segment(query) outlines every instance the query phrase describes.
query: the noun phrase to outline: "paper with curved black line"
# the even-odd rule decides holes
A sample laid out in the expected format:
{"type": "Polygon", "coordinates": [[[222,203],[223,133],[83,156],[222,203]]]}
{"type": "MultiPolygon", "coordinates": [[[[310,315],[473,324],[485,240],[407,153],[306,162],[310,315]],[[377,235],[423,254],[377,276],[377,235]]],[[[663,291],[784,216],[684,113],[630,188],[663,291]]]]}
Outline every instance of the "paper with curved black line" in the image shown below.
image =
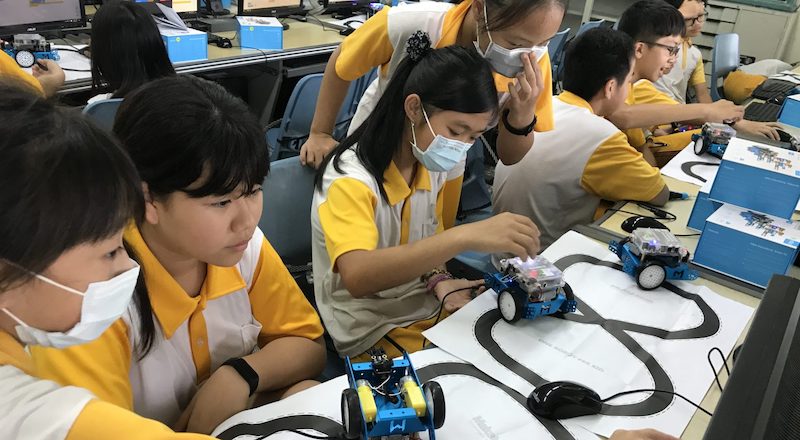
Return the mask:
{"type": "MultiPolygon", "coordinates": [[[[579,363],[605,352],[603,362],[620,365],[620,369],[639,366],[649,379],[647,383],[633,384],[623,389],[654,388],[697,394],[696,401],[700,400],[714,378],[705,362],[705,355],[711,346],[720,346],[724,351],[730,350],[752,312],[750,308],[718,296],[709,290],[697,288],[687,283],[665,284],[664,288],[649,292],[636,291],[626,292],[654,299],[653,310],[642,310],[643,318],[634,323],[603,315],[589,304],[601,305],[606,310],[609,304],[597,302],[621,296],[603,282],[634,285],[633,280],[621,271],[615,256],[595,242],[571,231],[555,243],[543,254],[565,272],[578,300],[578,313],[565,316],[571,324],[560,324],[556,321],[519,322],[512,331],[497,312],[493,297],[481,297],[425,334],[434,344],[472,363],[485,372],[523,394],[548,381],[567,379],[558,373],[566,368],[594,373],[579,363]],[[605,344],[608,348],[594,346],[547,360],[531,358],[549,350],[540,344],[523,346],[518,331],[538,332],[539,341],[564,336],[549,332],[570,332],[570,325],[596,325],[592,339],[582,344],[605,344]],[[641,324],[648,313],[670,314],[670,310],[657,309],[660,303],[672,303],[676,301],[688,302],[699,319],[686,325],[661,328],[641,324]],[[685,347],[687,355],[686,367],[676,366],[676,357],[658,354],[673,347],[685,347]],[[591,280],[575,279],[588,274],[592,276],[591,280]],[[506,335],[503,341],[496,340],[497,335],[506,335]],[[541,371],[549,371],[548,377],[541,377],[541,371]],[[689,390],[685,390],[687,383],[693,384],[689,390]],[[471,333],[474,339],[466,338],[471,333]]],[[[658,427],[679,436],[694,411],[666,395],[650,394],[612,402],[603,406],[602,414],[615,417],[598,417],[579,419],[584,426],[606,436],[615,428],[658,427]]],[[[591,374],[578,381],[599,390],[607,383],[586,383],[599,377],[591,374]]],[[[605,377],[613,378],[614,369],[606,369],[605,377]]],[[[529,343],[532,339],[529,332],[523,343],[529,343]]],[[[624,308],[626,303],[617,300],[618,306],[624,308]]],[[[676,316],[679,322],[688,321],[680,316],[676,316]]]]}

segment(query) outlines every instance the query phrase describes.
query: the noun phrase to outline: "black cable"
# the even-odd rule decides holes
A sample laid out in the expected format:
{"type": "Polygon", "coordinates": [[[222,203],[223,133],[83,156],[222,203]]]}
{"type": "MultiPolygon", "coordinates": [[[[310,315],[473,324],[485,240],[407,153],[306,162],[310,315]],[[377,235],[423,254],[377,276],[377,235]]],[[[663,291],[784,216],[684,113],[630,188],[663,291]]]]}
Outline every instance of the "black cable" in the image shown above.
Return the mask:
{"type": "Polygon", "coordinates": [[[686,237],[699,236],[702,234],[698,233],[693,233],[691,234],[672,234],[676,237],[686,237]]]}
{"type": "Polygon", "coordinates": [[[723,352],[717,347],[712,347],[709,351],[707,355],[707,359],[709,364],[711,368],[714,373],[714,378],[717,385],[721,393],[723,389],[719,380],[719,375],[721,372],[721,369],[718,373],[715,368],[711,359],[711,353],[718,352],[723,362],[723,365],[727,373],[728,377],[730,377],[730,370],[727,364],[726,359],[723,352]]]}
{"type": "MultiPolygon", "coordinates": [[[[444,306],[446,300],[450,295],[464,290],[472,289],[475,287],[465,287],[451,291],[444,295],[438,307],[436,318],[432,326],[431,327],[437,325],[441,317],[444,306]]],[[[423,335],[422,349],[425,349],[425,345],[427,340],[423,335]]]]}
{"type": "Polygon", "coordinates": [[[83,72],[87,73],[91,72],[91,70],[83,69],[77,69],[63,68],[62,66],[62,70],[64,71],[75,72],[83,72]]]}
{"type": "Polygon", "coordinates": [[[617,212],[629,214],[636,216],[643,217],[666,222],[668,221],[672,221],[676,220],[677,217],[672,214],[674,218],[662,218],[655,216],[646,215],[620,209],[612,208],[610,208],[606,210],[608,211],[617,212]]]}
{"type": "Polygon", "coordinates": [[[605,399],[602,399],[601,402],[605,403],[609,401],[625,395],[648,392],[659,393],[664,393],[679,397],[681,398],[709,416],[713,416],[713,414],[703,408],[677,392],[654,389],[638,389],[636,390],[624,391],[613,395],[605,399]]]}
{"type": "MultiPolygon", "coordinates": [[[[281,431],[289,432],[303,436],[309,438],[323,440],[340,440],[344,437],[340,436],[330,436],[310,434],[296,429],[283,429],[275,432],[283,432],[281,431]]],[[[263,440],[269,436],[261,436],[256,438],[258,440],[263,440]]]]}

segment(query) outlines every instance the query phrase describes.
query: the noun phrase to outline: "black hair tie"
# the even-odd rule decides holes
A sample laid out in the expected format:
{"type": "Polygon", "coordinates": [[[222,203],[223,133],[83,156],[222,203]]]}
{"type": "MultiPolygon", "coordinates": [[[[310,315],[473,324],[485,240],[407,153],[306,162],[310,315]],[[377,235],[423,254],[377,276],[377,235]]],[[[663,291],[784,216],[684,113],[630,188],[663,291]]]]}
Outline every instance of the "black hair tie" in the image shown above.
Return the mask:
{"type": "Polygon", "coordinates": [[[423,58],[432,51],[430,36],[425,32],[418,29],[407,41],[407,47],[406,51],[410,59],[415,63],[419,62],[423,58]]]}

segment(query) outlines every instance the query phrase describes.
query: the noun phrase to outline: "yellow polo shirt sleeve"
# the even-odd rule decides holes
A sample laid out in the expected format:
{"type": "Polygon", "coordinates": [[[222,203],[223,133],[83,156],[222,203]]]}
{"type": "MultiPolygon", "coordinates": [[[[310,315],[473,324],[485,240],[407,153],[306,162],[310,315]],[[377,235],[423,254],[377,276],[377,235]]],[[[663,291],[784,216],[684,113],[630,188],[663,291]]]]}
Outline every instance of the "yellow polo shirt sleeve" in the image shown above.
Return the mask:
{"type": "Polygon", "coordinates": [[[437,213],[439,213],[439,223],[444,229],[448,229],[454,226],[459,206],[463,180],[463,173],[461,175],[453,179],[447,181],[437,197],[437,213]]]}
{"type": "Polygon", "coordinates": [[[260,348],[278,338],[288,336],[304,337],[312,340],[321,337],[323,333],[323,327],[317,314],[300,289],[273,247],[264,237],[251,288],[248,294],[254,316],[262,325],[259,341],[260,348]]]}
{"type": "Polygon", "coordinates": [[[335,65],[337,75],[343,80],[352,81],[362,76],[375,67],[388,63],[392,56],[394,49],[388,36],[388,15],[390,7],[385,7],[369,19],[351,34],[342,41],[339,48],[340,52],[335,65]]]}
{"type": "Polygon", "coordinates": [[[21,69],[14,59],[4,52],[0,50],[0,79],[4,82],[13,82],[15,81],[23,85],[28,86],[42,95],[44,95],[44,91],[39,81],[31,75],[21,69]]]}
{"type": "Polygon", "coordinates": [[[694,86],[706,83],[705,73],[704,68],[703,61],[704,60],[700,59],[692,72],[688,84],[690,86],[694,86]]]}
{"type": "Polygon", "coordinates": [[[621,200],[649,201],[656,197],[664,187],[665,183],[658,169],[648,164],[644,159],[641,153],[629,144],[624,134],[620,132],[613,135],[602,143],[590,157],[581,177],[581,186],[588,191],[604,199],[616,201],[621,200]]]}
{"type": "MultiPolygon", "coordinates": [[[[625,103],[630,106],[645,104],[670,104],[675,105],[679,103],[673,99],[668,95],[656,88],[651,81],[642,80],[632,85],[625,103]]],[[[632,128],[623,130],[628,139],[628,143],[638,149],[647,142],[644,130],[652,127],[642,127],[640,128],[632,128]]]]}
{"type": "Polygon", "coordinates": [[[132,351],[127,332],[127,326],[122,319],[119,319],[97,339],[88,343],[63,349],[46,348],[34,346],[30,347],[36,377],[52,380],[64,386],[71,385],[85,388],[102,400],[129,410],[133,410],[133,397],[129,379],[132,351]]]}
{"type": "Polygon", "coordinates": [[[190,433],[176,433],[162,423],[139,416],[132,412],[109,403],[98,400],[92,400],[83,409],[68,432],[66,440],[84,440],[107,439],[125,440],[146,439],[173,440],[212,440],[212,437],[200,434],[190,433]]]}
{"type": "Polygon", "coordinates": [[[375,208],[378,202],[377,197],[366,184],[356,179],[344,177],[336,179],[328,189],[326,200],[319,206],[318,211],[320,222],[325,238],[328,255],[335,272],[337,258],[348,252],[356,250],[373,250],[377,248],[379,235],[375,217],[375,208]]]}

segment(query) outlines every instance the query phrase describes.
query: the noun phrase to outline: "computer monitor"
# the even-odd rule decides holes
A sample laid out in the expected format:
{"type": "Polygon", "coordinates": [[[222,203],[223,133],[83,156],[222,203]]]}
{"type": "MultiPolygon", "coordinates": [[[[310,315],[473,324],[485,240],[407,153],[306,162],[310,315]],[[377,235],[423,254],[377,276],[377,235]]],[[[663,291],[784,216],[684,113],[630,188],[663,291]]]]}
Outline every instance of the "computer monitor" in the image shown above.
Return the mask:
{"type": "Polygon", "coordinates": [[[83,27],[86,23],[83,0],[0,0],[0,36],[6,37],[18,33],[44,33],[55,30],[83,27]]]}
{"type": "Polygon", "coordinates": [[[735,362],[731,373],[703,440],[728,440],[751,439],[787,440],[800,438],[800,294],[800,280],[782,275],[774,275],[770,281],[754,317],[748,334],[735,362]]]}
{"type": "Polygon", "coordinates": [[[369,10],[369,4],[374,0],[324,0],[324,8],[323,14],[331,14],[334,18],[341,19],[346,18],[363,13],[369,10]]]}
{"type": "Polygon", "coordinates": [[[239,15],[244,16],[260,16],[287,17],[291,15],[303,15],[308,12],[303,8],[302,0],[240,0],[240,8],[239,15]]]}
{"type": "Polygon", "coordinates": [[[183,17],[186,16],[196,15],[198,11],[198,0],[135,0],[136,3],[160,3],[165,6],[171,7],[174,11],[183,17]]]}

